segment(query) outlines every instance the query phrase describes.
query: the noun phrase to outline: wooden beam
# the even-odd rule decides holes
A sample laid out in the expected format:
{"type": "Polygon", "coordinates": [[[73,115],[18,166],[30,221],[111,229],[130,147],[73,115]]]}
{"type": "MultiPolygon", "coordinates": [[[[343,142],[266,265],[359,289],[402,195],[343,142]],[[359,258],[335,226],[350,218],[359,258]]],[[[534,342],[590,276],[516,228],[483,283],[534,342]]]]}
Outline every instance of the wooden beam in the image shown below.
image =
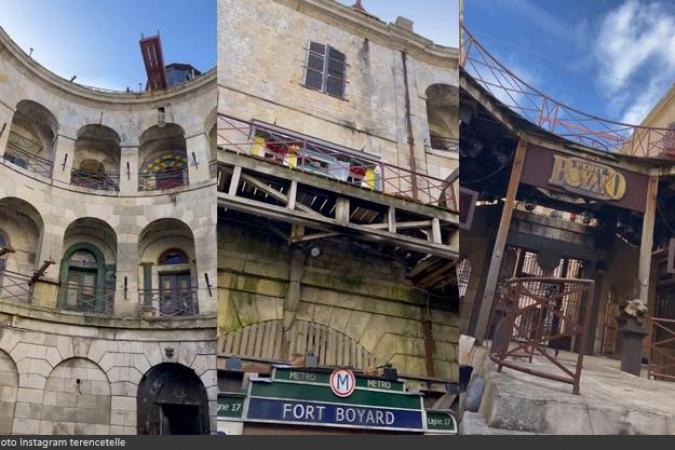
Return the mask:
{"type": "Polygon", "coordinates": [[[233,171],[228,191],[228,194],[234,196],[237,192],[240,180],[242,171],[242,166],[234,166],[233,171]]]}
{"type": "Polygon", "coordinates": [[[349,224],[350,220],[350,203],[349,198],[345,197],[337,197],[336,202],[335,217],[338,224],[343,225],[349,224]]]}
{"type": "Polygon", "coordinates": [[[639,298],[646,306],[648,304],[650,273],[651,265],[655,218],[657,204],[658,186],[659,177],[655,176],[650,176],[648,184],[645,212],[643,216],[643,220],[638,272],[639,276],[639,298]]]}
{"type": "MultiPolygon", "coordinates": [[[[397,222],[395,225],[396,230],[410,229],[421,228],[427,228],[432,227],[433,224],[432,220],[425,220],[421,221],[397,222]]],[[[376,223],[374,224],[363,224],[362,226],[374,229],[380,229],[385,230],[391,232],[391,228],[389,223],[376,223]]]]}
{"type": "Polygon", "coordinates": [[[297,180],[291,180],[291,182],[288,194],[287,208],[293,210],[296,208],[296,203],[298,183],[297,180]]]}
{"type": "Polygon", "coordinates": [[[498,229],[487,273],[487,277],[483,293],[475,331],[475,337],[478,342],[482,342],[485,338],[495,296],[497,283],[514,208],[517,193],[523,168],[527,145],[527,142],[522,136],[518,142],[515,152],[513,165],[498,229]]]}
{"type": "Polygon", "coordinates": [[[15,249],[11,246],[7,245],[9,246],[7,246],[0,248],[0,256],[3,256],[10,253],[15,253],[15,249]]]}
{"type": "Polygon", "coordinates": [[[34,272],[28,284],[31,285],[42,277],[46,271],[51,265],[55,264],[55,262],[51,260],[45,260],[42,265],[38,271],[34,272]]]}
{"type": "MultiPolygon", "coordinates": [[[[245,174],[241,174],[241,178],[248,183],[285,204],[288,204],[289,201],[288,196],[272,188],[263,182],[257,179],[252,176],[245,174]]],[[[296,204],[297,209],[302,211],[308,214],[323,217],[320,213],[301,203],[296,204]]]]}
{"type": "Polygon", "coordinates": [[[432,242],[439,244],[443,244],[442,237],[442,236],[440,224],[440,219],[436,218],[432,218],[432,242]]]}
{"type": "Polygon", "coordinates": [[[396,233],[397,228],[396,217],[396,208],[393,206],[389,206],[387,212],[387,228],[390,233],[396,233]]]}

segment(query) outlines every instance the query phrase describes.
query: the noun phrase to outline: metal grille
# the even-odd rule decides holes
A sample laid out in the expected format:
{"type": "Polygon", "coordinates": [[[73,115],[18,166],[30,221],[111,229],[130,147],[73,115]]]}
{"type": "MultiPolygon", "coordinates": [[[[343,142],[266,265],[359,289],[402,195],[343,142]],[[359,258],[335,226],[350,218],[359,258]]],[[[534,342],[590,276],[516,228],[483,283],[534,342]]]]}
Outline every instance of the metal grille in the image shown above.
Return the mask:
{"type": "Polygon", "coordinates": [[[190,316],[198,315],[199,311],[198,304],[197,287],[192,288],[139,290],[139,301],[140,313],[145,316],[167,317],[190,316]]]}
{"type": "Polygon", "coordinates": [[[498,370],[507,367],[541,377],[572,384],[574,393],[578,395],[581,372],[592,303],[586,293],[592,292],[593,280],[571,279],[548,277],[528,277],[507,279],[500,290],[492,320],[496,323],[493,343],[489,357],[498,364],[498,370]],[[557,346],[561,343],[566,346],[570,342],[576,342],[576,346],[579,350],[576,365],[572,368],[566,366],[558,358],[557,346]],[[531,364],[535,355],[542,357],[561,371],[554,373],[519,364],[514,358],[526,357],[531,364]],[[554,353],[547,347],[557,348],[554,353]]]}
{"type": "Polygon", "coordinates": [[[139,191],[150,191],[174,188],[189,185],[188,172],[188,168],[178,170],[166,171],[158,173],[140,173],[138,178],[139,186],[139,191]]]}
{"type": "Polygon", "coordinates": [[[460,298],[465,297],[466,293],[470,279],[471,273],[471,265],[470,261],[466,257],[458,263],[456,268],[459,294],[460,298]]]}
{"type": "Polygon", "coordinates": [[[73,169],[71,172],[71,184],[82,187],[91,189],[109,191],[119,191],[119,187],[120,175],[118,174],[92,172],[79,169],[73,169]]]}
{"type": "Polygon", "coordinates": [[[27,275],[7,270],[3,268],[0,272],[0,299],[7,301],[17,302],[23,304],[30,304],[32,301],[33,290],[31,284],[31,277],[27,275]]]}
{"type": "Polygon", "coordinates": [[[9,141],[4,155],[4,159],[19,167],[48,178],[51,178],[53,169],[53,162],[32,153],[24,149],[15,143],[16,142],[9,141]]]}
{"type": "Polygon", "coordinates": [[[648,377],[656,380],[671,381],[675,381],[675,319],[669,319],[652,317],[650,320],[651,335],[650,350],[650,355],[648,369],[648,377]]]}

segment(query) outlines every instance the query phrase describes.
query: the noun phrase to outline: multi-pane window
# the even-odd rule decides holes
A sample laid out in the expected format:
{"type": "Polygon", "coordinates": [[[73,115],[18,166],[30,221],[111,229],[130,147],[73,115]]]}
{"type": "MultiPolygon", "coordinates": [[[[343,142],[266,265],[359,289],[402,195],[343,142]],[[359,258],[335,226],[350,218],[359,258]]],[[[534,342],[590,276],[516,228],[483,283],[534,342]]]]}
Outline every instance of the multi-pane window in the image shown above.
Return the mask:
{"type": "Polygon", "coordinates": [[[344,96],[346,81],[346,61],[345,54],[329,46],[320,43],[310,42],[306,69],[305,86],[339,98],[344,96]]]}

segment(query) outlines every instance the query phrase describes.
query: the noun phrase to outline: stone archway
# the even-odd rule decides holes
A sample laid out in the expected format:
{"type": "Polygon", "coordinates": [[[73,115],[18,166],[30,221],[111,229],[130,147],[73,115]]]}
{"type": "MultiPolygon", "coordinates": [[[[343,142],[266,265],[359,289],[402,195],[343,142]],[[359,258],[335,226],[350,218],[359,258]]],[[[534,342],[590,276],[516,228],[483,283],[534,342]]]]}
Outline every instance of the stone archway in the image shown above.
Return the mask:
{"type": "Polygon", "coordinates": [[[137,403],[138,435],[155,435],[176,434],[187,435],[210,434],[207,392],[201,380],[192,369],[177,363],[163,363],[151,368],[143,377],[139,385],[137,396],[137,403]]]}
{"type": "Polygon", "coordinates": [[[90,360],[84,358],[74,357],[63,361],[56,366],[47,378],[42,403],[40,431],[46,434],[87,434],[106,435],[110,433],[111,408],[111,392],[110,383],[106,374],[100,367],[90,360]]]}
{"type": "Polygon", "coordinates": [[[19,378],[16,365],[11,357],[0,349],[0,435],[8,435],[12,434],[15,405],[17,395],[19,378]]]}

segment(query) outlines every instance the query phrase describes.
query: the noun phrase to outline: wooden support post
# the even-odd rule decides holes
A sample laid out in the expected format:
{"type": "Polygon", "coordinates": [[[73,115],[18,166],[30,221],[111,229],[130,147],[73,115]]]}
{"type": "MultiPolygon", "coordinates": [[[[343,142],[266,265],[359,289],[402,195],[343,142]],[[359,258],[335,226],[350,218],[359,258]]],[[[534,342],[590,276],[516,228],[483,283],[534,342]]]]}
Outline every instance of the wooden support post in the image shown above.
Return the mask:
{"type": "Polygon", "coordinates": [[[475,337],[478,342],[482,342],[486,338],[487,328],[496,291],[497,282],[510,225],[515,204],[516,196],[523,168],[527,145],[527,141],[521,137],[518,142],[515,152],[513,165],[498,229],[493,250],[488,269],[485,287],[482,297],[475,332],[475,337]]]}
{"type": "Polygon", "coordinates": [[[287,197],[288,199],[286,207],[291,210],[295,210],[297,194],[297,190],[298,184],[296,180],[292,180],[290,185],[289,190],[287,197]]]}
{"type": "Polygon", "coordinates": [[[337,222],[341,225],[348,225],[350,221],[350,203],[349,198],[343,197],[338,197],[336,201],[336,206],[335,215],[337,222]]]}
{"type": "Polygon", "coordinates": [[[241,166],[236,166],[233,168],[232,179],[231,177],[228,193],[228,195],[232,196],[236,196],[238,188],[242,170],[241,166]]]}
{"type": "Polygon", "coordinates": [[[440,219],[438,218],[433,218],[432,221],[432,242],[438,244],[442,244],[442,235],[440,223],[440,219]]]}
{"type": "Polygon", "coordinates": [[[396,211],[395,207],[391,206],[388,208],[387,221],[387,228],[390,233],[397,233],[396,215],[396,211]]]}
{"type": "Polygon", "coordinates": [[[658,190],[658,176],[650,176],[648,186],[645,211],[643,220],[638,272],[639,280],[639,299],[646,305],[648,304],[650,273],[652,258],[652,251],[658,190]]]}

